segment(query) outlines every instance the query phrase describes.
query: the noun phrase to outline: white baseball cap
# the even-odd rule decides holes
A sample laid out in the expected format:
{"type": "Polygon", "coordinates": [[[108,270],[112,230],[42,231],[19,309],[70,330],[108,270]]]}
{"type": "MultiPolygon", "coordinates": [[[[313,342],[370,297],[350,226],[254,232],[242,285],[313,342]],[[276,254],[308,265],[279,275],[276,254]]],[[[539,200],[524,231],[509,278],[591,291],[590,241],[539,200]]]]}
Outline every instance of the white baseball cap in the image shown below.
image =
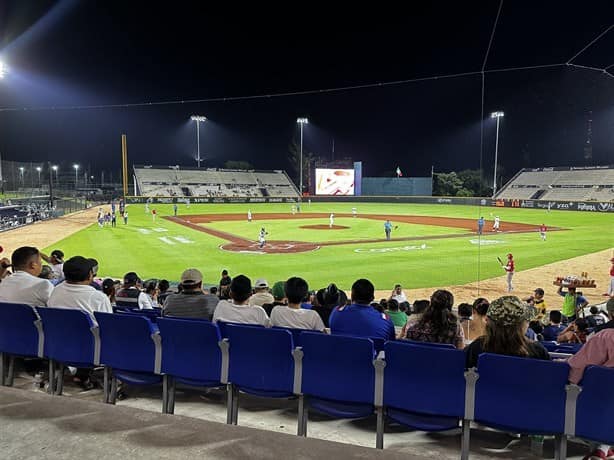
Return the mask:
{"type": "Polygon", "coordinates": [[[259,278],[261,279],[257,279],[254,286],[256,288],[268,288],[269,286],[267,280],[263,278],[259,278]]]}

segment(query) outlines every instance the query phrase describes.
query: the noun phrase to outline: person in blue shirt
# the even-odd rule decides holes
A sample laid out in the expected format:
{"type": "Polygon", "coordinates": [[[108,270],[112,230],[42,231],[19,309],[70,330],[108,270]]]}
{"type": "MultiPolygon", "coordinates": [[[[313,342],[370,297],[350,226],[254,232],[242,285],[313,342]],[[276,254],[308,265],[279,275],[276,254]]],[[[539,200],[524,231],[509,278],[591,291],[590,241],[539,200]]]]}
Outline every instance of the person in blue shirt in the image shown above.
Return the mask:
{"type": "Polygon", "coordinates": [[[477,224],[478,226],[478,234],[481,235],[483,231],[484,223],[484,218],[482,217],[481,216],[478,220],[477,224]]]}
{"type": "Polygon", "coordinates": [[[374,286],[368,279],[358,279],[352,286],[351,297],[352,301],[352,305],[343,305],[336,307],[332,312],[329,321],[332,334],[350,335],[391,340],[395,340],[395,330],[394,325],[387,315],[376,310],[369,305],[374,299],[374,286]]]}
{"type": "Polygon", "coordinates": [[[386,240],[390,240],[391,239],[392,223],[391,224],[390,220],[386,220],[384,224],[384,228],[386,237],[386,240]]]}
{"type": "Polygon", "coordinates": [[[559,334],[564,331],[565,327],[561,324],[562,318],[562,313],[557,310],[553,310],[549,312],[550,324],[545,327],[542,334],[545,341],[556,341],[559,334]]]}

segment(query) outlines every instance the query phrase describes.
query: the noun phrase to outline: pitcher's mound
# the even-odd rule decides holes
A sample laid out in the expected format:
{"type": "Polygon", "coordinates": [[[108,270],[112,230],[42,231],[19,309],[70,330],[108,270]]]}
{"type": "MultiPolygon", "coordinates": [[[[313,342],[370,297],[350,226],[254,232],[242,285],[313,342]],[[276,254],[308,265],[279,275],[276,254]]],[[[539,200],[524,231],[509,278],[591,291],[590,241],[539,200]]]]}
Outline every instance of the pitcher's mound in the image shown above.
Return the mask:
{"type": "Polygon", "coordinates": [[[305,229],[326,230],[338,230],[351,228],[347,226],[337,225],[333,225],[331,228],[329,225],[323,224],[317,224],[315,225],[308,225],[300,226],[299,228],[305,229]]]}

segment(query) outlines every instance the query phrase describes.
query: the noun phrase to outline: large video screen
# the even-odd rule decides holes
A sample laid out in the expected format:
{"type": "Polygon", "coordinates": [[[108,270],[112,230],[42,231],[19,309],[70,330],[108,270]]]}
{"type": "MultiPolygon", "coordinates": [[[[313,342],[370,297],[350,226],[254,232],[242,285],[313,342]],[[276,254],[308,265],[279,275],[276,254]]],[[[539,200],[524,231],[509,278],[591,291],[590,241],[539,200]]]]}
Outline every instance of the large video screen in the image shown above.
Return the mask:
{"type": "Polygon", "coordinates": [[[326,169],[316,168],[316,195],[354,195],[354,169],[326,169]]]}

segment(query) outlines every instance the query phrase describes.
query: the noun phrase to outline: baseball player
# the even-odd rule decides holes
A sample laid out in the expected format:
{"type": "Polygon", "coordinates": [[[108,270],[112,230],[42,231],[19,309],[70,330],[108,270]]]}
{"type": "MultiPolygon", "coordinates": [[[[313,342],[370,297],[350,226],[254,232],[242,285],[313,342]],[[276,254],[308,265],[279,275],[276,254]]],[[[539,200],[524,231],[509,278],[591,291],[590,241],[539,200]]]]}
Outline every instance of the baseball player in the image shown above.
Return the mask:
{"type": "Polygon", "coordinates": [[[157,213],[156,209],[152,209],[151,213],[152,215],[152,220],[155,224],[156,221],[157,213]]]}
{"type": "Polygon", "coordinates": [[[506,271],[507,275],[507,288],[508,292],[512,292],[513,291],[513,287],[512,280],[514,274],[515,268],[515,264],[513,259],[513,255],[509,252],[507,255],[507,263],[506,265],[502,265],[502,268],[506,271]]]}
{"type": "Polygon", "coordinates": [[[384,224],[384,228],[385,232],[386,240],[390,240],[391,239],[392,223],[391,224],[390,220],[386,220],[384,224]]]}
{"type": "Polygon", "coordinates": [[[263,248],[265,246],[266,242],[266,235],[268,235],[268,233],[266,232],[264,227],[260,230],[258,239],[259,243],[259,248],[263,248]]]}
{"type": "Polygon", "coordinates": [[[484,223],[484,218],[482,217],[481,216],[478,220],[477,224],[478,226],[478,234],[481,235],[483,231],[484,223]]]}
{"type": "Polygon", "coordinates": [[[614,298],[614,257],[610,259],[611,265],[612,263],[610,270],[609,275],[610,273],[610,284],[608,290],[607,295],[613,298],[614,298]]]}
{"type": "Polygon", "coordinates": [[[357,216],[357,209],[356,207],[352,207],[351,212],[352,210],[352,215],[355,219],[357,216]]]}
{"type": "Polygon", "coordinates": [[[494,222],[493,225],[492,231],[497,232],[499,231],[500,227],[500,220],[499,216],[495,216],[494,222]]]}
{"type": "Polygon", "coordinates": [[[540,236],[543,242],[544,241],[546,240],[546,236],[547,228],[545,225],[546,224],[541,224],[540,229],[539,227],[540,236]]]}
{"type": "Polygon", "coordinates": [[[252,214],[250,209],[248,209],[247,214],[247,221],[250,222],[252,221],[252,214]]]}
{"type": "Polygon", "coordinates": [[[334,213],[331,213],[329,217],[329,228],[332,228],[334,224],[334,213]]]}

